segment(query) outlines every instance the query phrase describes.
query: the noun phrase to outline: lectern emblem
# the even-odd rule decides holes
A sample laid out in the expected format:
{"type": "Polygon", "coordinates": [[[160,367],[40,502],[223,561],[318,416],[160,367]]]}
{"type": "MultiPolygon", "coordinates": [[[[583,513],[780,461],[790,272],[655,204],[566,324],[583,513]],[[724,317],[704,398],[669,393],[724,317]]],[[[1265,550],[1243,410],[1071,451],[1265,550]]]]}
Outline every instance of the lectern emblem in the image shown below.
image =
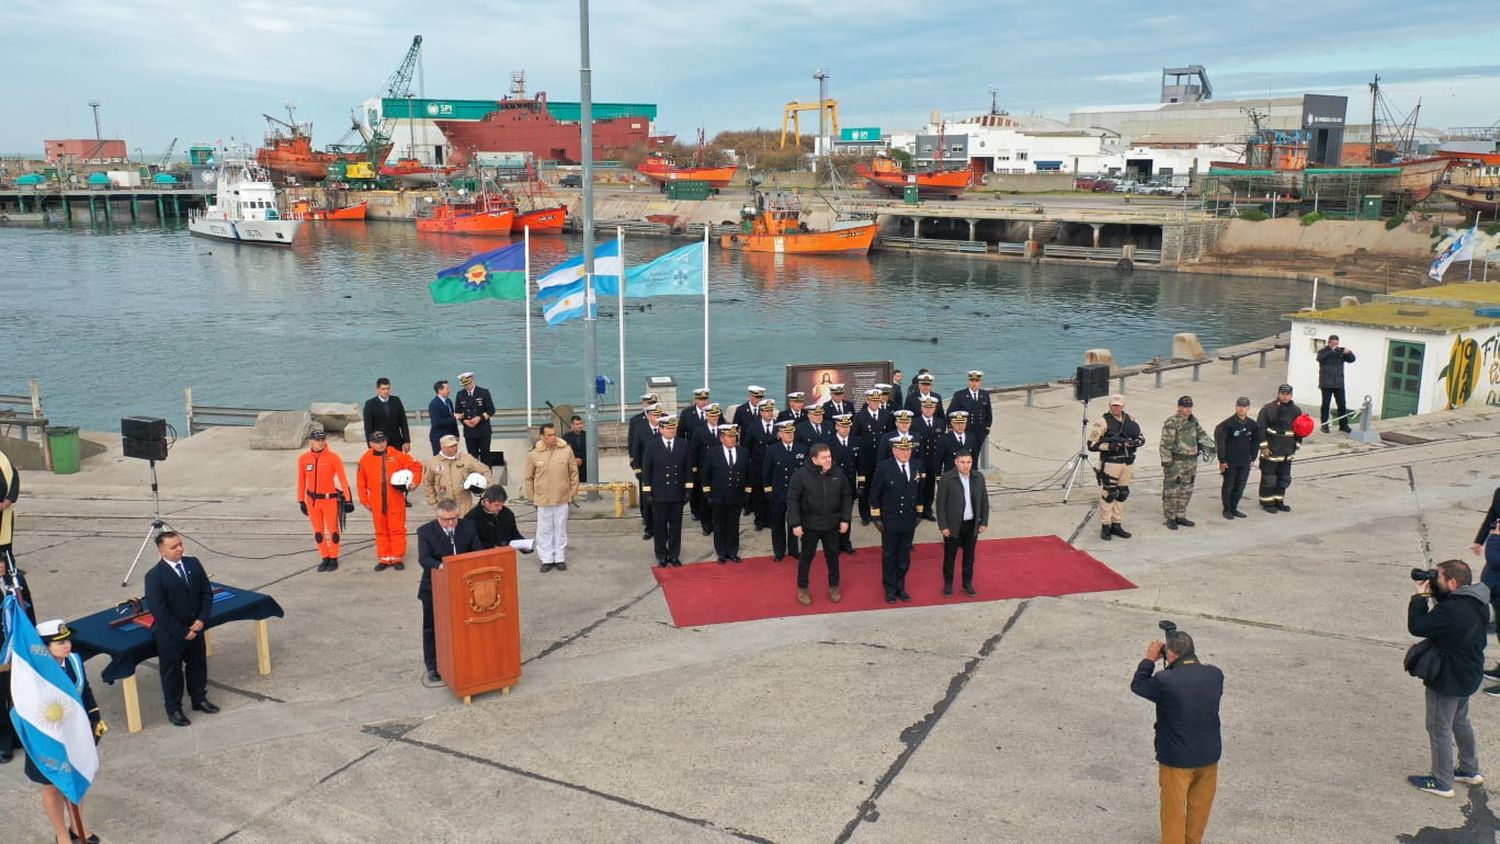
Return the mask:
{"type": "Polygon", "coordinates": [[[491,620],[487,616],[498,617],[502,614],[498,612],[502,602],[502,574],[500,569],[488,568],[473,572],[467,579],[470,609],[474,616],[470,622],[491,620]]]}

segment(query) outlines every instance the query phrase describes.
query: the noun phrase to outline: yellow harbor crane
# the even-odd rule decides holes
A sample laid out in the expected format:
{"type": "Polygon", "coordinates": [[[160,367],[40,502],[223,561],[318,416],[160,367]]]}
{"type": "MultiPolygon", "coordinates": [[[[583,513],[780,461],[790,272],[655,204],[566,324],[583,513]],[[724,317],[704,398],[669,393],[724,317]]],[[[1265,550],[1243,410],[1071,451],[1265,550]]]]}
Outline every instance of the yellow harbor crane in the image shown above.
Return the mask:
{"type": "Polygon", "coordinates": [[[819,111],[826,110],[830,118],[832,136],[837,137],[839,131],[838,126],[838,102],[834,99],[825,99],[820,102],[807,102],[791,101],[785,105],[780,142],[780,148],[785,148],[789,122],[792,127],[794,143],[800,140],[800,113],[804,111],[819,111]]]}

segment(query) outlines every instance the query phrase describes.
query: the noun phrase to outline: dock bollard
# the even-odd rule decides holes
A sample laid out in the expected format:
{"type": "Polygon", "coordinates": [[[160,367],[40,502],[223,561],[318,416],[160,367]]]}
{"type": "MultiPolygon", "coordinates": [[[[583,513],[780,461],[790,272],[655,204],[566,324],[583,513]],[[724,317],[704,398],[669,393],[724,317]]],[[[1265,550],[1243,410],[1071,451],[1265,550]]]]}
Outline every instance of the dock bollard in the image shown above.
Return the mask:
{"type": "Polygon", "coordinates": [[[1365,444],[1377,444],[1381,442],[1379,434],[1371,430],[1370,426],[1372,414],[1373,401],[1371,395],[1366,395],[1361,406],[1359,428],[1348,435],[1351,440],[1365,444]]]}

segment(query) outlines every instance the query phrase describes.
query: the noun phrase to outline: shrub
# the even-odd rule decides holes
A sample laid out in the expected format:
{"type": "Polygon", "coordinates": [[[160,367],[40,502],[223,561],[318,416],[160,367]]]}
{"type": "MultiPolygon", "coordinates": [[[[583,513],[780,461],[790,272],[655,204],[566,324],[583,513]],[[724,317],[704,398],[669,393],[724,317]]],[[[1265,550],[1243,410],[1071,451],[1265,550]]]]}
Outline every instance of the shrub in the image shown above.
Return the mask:
{"type": "Polygon", "coordinates": [[[1388,231],[1393,230],[1400,226],[1403,221],[1403,217],[1393,217],[1385,221],[1385,229],[1388,231]]]}
{"type": "Polygon", "coordinates": [[[1320,212],[1310,212],[1312,213],[1304,214],[1300,219],[1300,224],[1303,226],[1309,226],[1323,219],[1323,214],[1320,212]]]}
{"type": "Polygon", "coordinates": [[[1485,234],[1493,236],[1493,235],[1500,234],[1500,223],[1483,226],[1483,230],[1485,234]]]}
{"type": "Polygon", "coordinates": [[[1270,218],[1266,212],[1253,208],[1248,208],[1240,211],[1238,215],[1240,219],[1253,222],[1263,221],[1270,218]]]}

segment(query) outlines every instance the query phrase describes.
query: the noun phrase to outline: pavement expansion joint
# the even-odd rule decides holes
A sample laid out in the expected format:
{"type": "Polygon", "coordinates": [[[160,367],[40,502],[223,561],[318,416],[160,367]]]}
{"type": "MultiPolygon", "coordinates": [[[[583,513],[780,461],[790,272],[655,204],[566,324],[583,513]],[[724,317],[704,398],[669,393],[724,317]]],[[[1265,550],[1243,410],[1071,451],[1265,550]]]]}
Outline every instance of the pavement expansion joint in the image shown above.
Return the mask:
{"type": "Polygon", "coordinates": [[[871,648],[880,650],[900,652],[946,660],[954,659],[954,655],[940,653],[932,651],[870,642],[865,642],[834,640],[819,640],[816,644],[833,646],[871,648]]]}
{"type": "Polygon", "coordinates": [[[586,637],[605,623],[627,611],[653,593],[660,589],[660,584],[654,582],[649,588],[625,603],[607,612],[603,616],[574,632],[556,640],[528,659],[522,661],[523,666],[536,662],[569,645],[586,637]]]}
{"type": "Polygon", "coordinates": [[[979,666],[993,653],[1007,633],[1013,628],[1030,604],[1030,599],[1020,603],[998,632],[984,641],[976,655],[969,659],[949,681],[947,692],[922,719],[902,730],[899,738],[905,747],[884,773],[877,779],[870,795],[858,807],[854,816],[835,839],[836,844],[846,844],[863,823],[877,821],[879,817],[878,801],[902,771],[951,707],[979,666]]]}

